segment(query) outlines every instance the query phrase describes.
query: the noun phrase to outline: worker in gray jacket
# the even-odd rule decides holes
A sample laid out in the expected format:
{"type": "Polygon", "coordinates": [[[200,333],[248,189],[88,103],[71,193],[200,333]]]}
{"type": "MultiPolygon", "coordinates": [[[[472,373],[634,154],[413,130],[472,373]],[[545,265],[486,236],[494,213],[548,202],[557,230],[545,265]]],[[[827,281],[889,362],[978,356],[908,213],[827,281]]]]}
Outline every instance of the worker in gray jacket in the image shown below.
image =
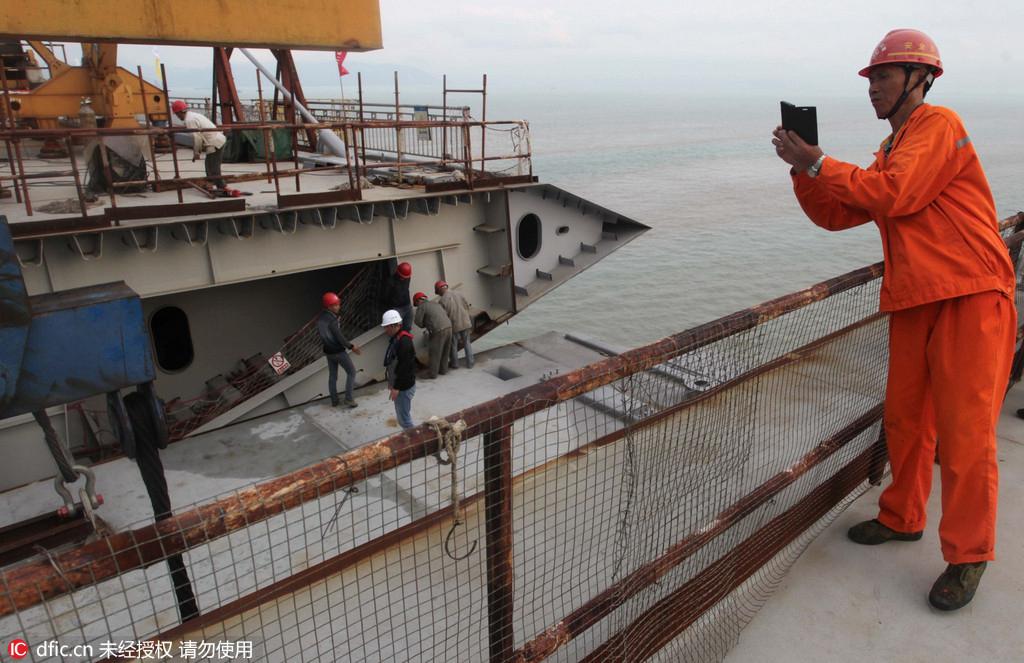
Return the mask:
{"type": "Polygon", "coordinates": [[[440,374],[446,374],[448,370],[448,363],[452,333],[452,324],[445,311],[439,303],[428,300],[427,295],[418,291],[413,298],[413,303],[416,308],[414,319],[416,325],[426,329],[428,335],[429,365],[429,374],[427,379],[434,379],[440,374]]]}
{"type": "Polygon", "coordinates": [[[460,293],[450,290],[448,284],[442,280],[435,282],[435,293],[440,296],[438,302],[445,310],[452,324],[452,337],[450,355],[450,368],[454,369],[458,367],[458,347],[461,340],[465,352],[467,369],[474,366],[474,357],[471,345],[472,320],[470,314],[468,302],[460,293]]]}

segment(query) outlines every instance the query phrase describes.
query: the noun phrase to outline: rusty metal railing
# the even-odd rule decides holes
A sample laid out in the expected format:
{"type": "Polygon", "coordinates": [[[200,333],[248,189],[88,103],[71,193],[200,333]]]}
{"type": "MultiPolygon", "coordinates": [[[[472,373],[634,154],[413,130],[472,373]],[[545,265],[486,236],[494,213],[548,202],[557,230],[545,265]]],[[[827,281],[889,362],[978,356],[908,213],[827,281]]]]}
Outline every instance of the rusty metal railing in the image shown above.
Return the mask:
{"type": "MultiPolygon", "coordinates": [[[[346,146],[343,164],[300,168],[300,157],[295,147],[289,161],[279,159],[274,149],[267,149],[262,171],[245,174],[226,174],[221,179],[228,183],[266,181],[274,184],[279,194],[281,178],[294,178],[296,191],[301,191],[303,177],[336,172],[358,199],[365,178],[381,173],[401,179],[403,169],[432,169],[456,174],[459,179],[455,188],[472,189],[514,177],[529,179],[532,175],[532,156],[529,151],[528,126],[520,121],[444,121],[366,120],[311,125],[258,122],[218,127],[223,130],[258,131],[264,135],[265,145],[271,145],[270,132],[284,129],[294,136],[312,130],[329,129],[342,137],[346,146]],[[431,140],[412,140],[413,151],[407,150],[399,136],[422,132],[433,137],[442,131],[459,138],[449,144],[462,152],[454,156],[439,147],[435,150],[415,149],[416,145],[430,144],[431,140]],[[508,151],[484,154],[473,147],[472,134],[485,131],[509,133],[508,151]]],[[[183,202],[181,190],[209,185],[207,177],[184,177],[178,162],[177,149],[171,149],[173,173],[161,172],[153,159],[153,170],[146,178],[114,181],[106,147],[114,138],[135,137],[148,142],[153,155],[157,143],[174,144],[174,137],[203,131],[181,127],[142,126],[132,129],[78,128],[42,129],[0,128],[0,139],[7,147],[8,173],[0,174],[0,187],[11,184],[18,204],[22,204],[28,217],[34,215],[30,184],[37,182],[64,182],[74,187],[79,215],[89,217],[88,193],[84,189],[83,165],[79,161],[75,146],[84,142],[95,142],[109,186],[108,192],[111,207],[118,208],[118,190],[143,186],[158,190],[177,190],[178,202],[183,202]],[[68,152],[67,167],[54,167],[54,158],[47,159],[48,170],[36,173],[26,169],[27,158],[23,150],[26,140],[57,140],[68,152]]]]}

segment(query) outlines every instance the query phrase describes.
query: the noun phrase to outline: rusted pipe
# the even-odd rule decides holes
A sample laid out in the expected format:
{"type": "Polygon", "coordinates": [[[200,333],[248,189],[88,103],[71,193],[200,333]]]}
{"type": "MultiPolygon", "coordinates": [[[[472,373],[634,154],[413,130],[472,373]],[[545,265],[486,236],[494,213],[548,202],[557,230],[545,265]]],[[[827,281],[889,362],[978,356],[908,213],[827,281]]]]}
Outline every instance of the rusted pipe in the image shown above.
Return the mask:
{"type": "MultiPolygon", "coordinates": [[[[140,97],[142,101],[146,125],[147,129],[152,129],[152,124],[148,108],[147,96],[141,65],[137,65],[137,69],[140,88],[140,97]]],[[[152,158],[154,181],[158,183],[160,179],[157,161],[157,154],[155,140],[153,134],[148,134],[147,138],[150,149],[150,153],[152,158]]],[[[154,182],[154,189],[157,187],[154,182]]]]}
{"type": "MultiPolygon", "coordinates": [[[[280,188],[271,172],[270,157],[270,153],[272,141],[272,135],[271,130],[265,128],[262,130],[264,139],[264,159],[266,170],[268,183],[275,183],[275,188],[277,195],[280,195],[280,188]]],[[[261,124],[266,124],[262,87],[260,72],[256,71],[256,77],[258,96],[258,106],[260,121],[261,124]]]]}
{"type": "Polygon", "coordinates": [[[74,146],[70,136],[65,139],[65,146],[67,150],[72,168],[72,172],[75,185],[75,189],[83,218],[88,216],[88,210],[82,189],[79,171],[77,164],[77,160],[74,151],[74,146]]]}
{"type": "MultiPolygon", "coordinates": [[[[177,154],[177,146],[174,139],[176,131],[173,125],[173,121],[174,115],[171,109],[171,103],[168,89],[168,85],[165,65],[161,63],[160,67],[164,96],[164,102],[168,125],[165,132],[169,141],[174,169],[175,180],[180,179],[181,176],[177,154]]],[[[183,194],[180,188],[176,191],[179,204],[183,202],[183,194]]]]}
{"type": "MultiPolygon", "coordinates": [[[[28,217],[33,215],[28,183],[26,177],[20,146],[20,141],[16,135],[7,145],[13,144],[14,158],[18,171],[18,175],[21,179],[21,196],[18,201],[24,203],[28,217]]],[[[2,86],[6,115],[12,129],[12,133],[16,132],[15,125],[15,118],[10,98],[10,92],[8,88],[6,74],[6,67],[0,65],[0,86],[2,86]]],[[[14,184],[17,191],[17,181],[14,184]]]]}

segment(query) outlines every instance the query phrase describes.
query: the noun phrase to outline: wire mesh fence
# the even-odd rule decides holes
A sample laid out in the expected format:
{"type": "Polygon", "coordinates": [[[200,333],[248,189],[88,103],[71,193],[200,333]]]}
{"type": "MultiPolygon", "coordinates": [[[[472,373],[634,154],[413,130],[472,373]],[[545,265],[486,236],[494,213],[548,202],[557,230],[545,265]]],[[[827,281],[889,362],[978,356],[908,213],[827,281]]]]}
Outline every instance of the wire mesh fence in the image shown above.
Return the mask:
{"type": "Polygon", "coordinates": [[[887,318],[877,313],[880,265],[874,265],[511,393],[202,505],[165,520],[41,556],[4,570],[0,579],[0,637],[93,647],[88,656],[32,654],[35,660],[117,660],[117,646],[162,648],[185,660],[202,642],[245,650],[239,657],[265,661],[390,660],[498,661],[719,660],[804,546],[884,470],[885,454],[880,424],[887,359],[887,318]],[[181,554],[201,613],[183,624],[176,592],[163,561],[181,554]]]}

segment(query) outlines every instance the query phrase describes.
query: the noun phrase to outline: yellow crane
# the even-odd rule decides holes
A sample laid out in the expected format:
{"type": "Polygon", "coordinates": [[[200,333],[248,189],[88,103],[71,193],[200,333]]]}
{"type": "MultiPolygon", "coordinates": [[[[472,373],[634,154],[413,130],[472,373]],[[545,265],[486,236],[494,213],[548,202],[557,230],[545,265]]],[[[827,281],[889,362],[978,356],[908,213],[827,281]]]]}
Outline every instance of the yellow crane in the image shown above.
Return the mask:
{"type": "Polygon", "coordinates": [[[189,0],[124,2],[120,0],[94,0],[72,3],[61,0],[29,0],[15,11],[0,13],[0,40],[26,41],[50,67],[50,79],[32,90],[11,92],[11,106],[16,120],[29,121],[40,127],[53,127],[61,117],[78,117],[83,99],[89,99],[96,114],[105,118],[104,126],[118,127],[137,126],[136,117],[148,110],[151,116],[166,118],[164,91],[117,65],[117,43],[167,44],[197,46],[243,46],[289,49],[365,51],[382,47],[378,0],[189,0]],[[47,40],[82,42],[83,61],[80,67],[65,63],[41,42],[47,40]]]}

